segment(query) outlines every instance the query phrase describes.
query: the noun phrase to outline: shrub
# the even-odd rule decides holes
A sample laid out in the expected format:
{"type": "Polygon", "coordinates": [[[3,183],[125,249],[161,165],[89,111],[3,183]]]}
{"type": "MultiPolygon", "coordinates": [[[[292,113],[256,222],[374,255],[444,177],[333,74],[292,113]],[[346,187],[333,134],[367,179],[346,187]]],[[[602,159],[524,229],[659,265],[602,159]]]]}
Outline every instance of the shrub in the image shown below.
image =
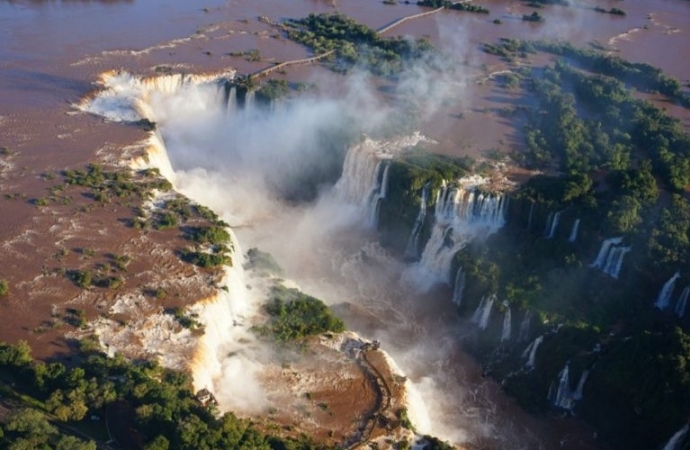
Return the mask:
{"type": "Polygon", "coordinates": [[[9,286],[7,281],[3,279],[0,279],[0,297],[5,296],[8,294],[9,290],[9,286]]]}

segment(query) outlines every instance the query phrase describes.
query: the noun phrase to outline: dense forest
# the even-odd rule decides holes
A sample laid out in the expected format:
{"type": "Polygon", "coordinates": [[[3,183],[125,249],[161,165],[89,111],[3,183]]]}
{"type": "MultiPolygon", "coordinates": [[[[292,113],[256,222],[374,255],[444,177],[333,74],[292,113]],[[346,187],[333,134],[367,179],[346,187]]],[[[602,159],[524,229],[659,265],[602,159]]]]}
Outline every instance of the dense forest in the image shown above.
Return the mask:
{"type": "MultiPolygon", "coordinates": [[[[600,60],[583,50],[584,59],[560,60],[550,67],[516,70],[513,76],[533,107],[517,106],[511,114],[524,117],[525,150],[510,156],[519,164],[543,171],[512,193],[507,225],[485,241],[472,243],[455,255],[451,273],[463,272],[460,314],[470,317],[492,296],[496,297],[494,313],[485,330],[479,331],[467,347],[525,408],[536,413],[562,409],[586,418],[615,449],[656,449],[687,422],[690,412],[690,322],[685,314],[682,287],[690,283],[690,206],[684,195],[690,180],[690,138],[679,122],[648,101],[636,99],[631,88],[643,85],[664,91],[671,99],[678,99],[673,80],[648,67],[606,58],[600,60]],[[677,289],[669,291],[669,305],[654,306],[663,285],[677,271],[677,289]],[[621,260],[616,269],[601,267],[611,262],[613,251],[603,254],[603,263],[596,261],[606,239],[610,239],[621,260]],[[504,341],[505,319],[521,334],[504,341]]],[[[457,171],[448,171],[435,156],[422,159],[402,158],[391,164],[389,195],[381,206],[380,229],[383,243],[402,253],[414,224],[423,188],[429,190],[427,209],[434,208],[439,177],[451,181],[467,170],[476,171],[468,161],[448,161],[457,171]]],[[[503,40],[498,45],[485,45],[485,50],[512,58],[559,46],[503,40]]],[[[427,217],[421,239],[427,239],[434,219],[427,217]]]]}

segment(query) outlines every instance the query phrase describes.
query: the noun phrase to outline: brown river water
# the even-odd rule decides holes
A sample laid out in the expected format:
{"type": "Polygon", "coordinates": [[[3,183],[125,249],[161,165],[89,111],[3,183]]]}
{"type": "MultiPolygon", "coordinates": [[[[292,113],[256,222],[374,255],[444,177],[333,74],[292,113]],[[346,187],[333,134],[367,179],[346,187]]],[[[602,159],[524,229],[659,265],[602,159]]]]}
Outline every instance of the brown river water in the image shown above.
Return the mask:
{"type": "MultiPolygon", "coordinates": [[[[249,2],[239,0],[190,2],[164,0],[86,1],[0,1],[0,144],[21,151],[11,172],[0,177],[0,186],[30,193],[40,190],[37,179],[41,172],[86,164],[104,146],[117,150],[141,137],[139,131],[74,112],[71,105],[90,93],[100,73],[121,68],[138,74],[153,75],[155,66],[170,66],[179,71],[199,73],[236,69],[241,73],[254,72],[275,62],[310,56],[304,48],[286,41],[278,31],[256,19],[263,15],[275,20],[302,17],[312,12],[342,12],[376,29],[399,18],[425,10],[413,4],[386,5],[376,0],[269,0],[249,2]],[[228,53],[258,49],[262,60],[254,63],[228,53]]],[[[448,11],[404,23],[386,34],[428,36],[436,45],[463,62],[462,80],[453,86],[453,102],[442,102],[422,126],[422,131],[439,143],[439,151],[458,156],[480,154],[487,149],[520,150],[521,141],[519,125],[501,117],[496,111],[521,101],[518,93],[473,81],[506,68],[506,62],[481,52],[480,45],[503,37],[527,39],[559,38],[584,46],[597,41],[628,60],[656,65],[686,85],[690,82],[690,1],[681,0],[576,3],[571,6],[549,6],[539,11],[547,20],[541,25],[523,22],[520,17],[534,10],[519,1],[486,1],[490,16],[448,11]],[[608,9],[614,6],[626,10],[625,18],[592,11],[595,5],[608,9]],[[491,23],[499,17],[501,25],[491,23]]],[[[448,414],[458,414],[458,427],[484,427],[473,439],[472,432],[442,433],[472,448],[599,449],[593,431],[576,419],[561,417],[534,417],[525,413],[493,382],[481,377],[481,370],[452,338],[465,334],[449,302],[438,299],[447,293],[434,291],[420,307],[414,306],[407,317],[416,323],[411,328],[432,330],[421,334],[440,343],[438,372],[445,372],[447,387],[463,393],[465,411],[448,406],[448,414]],[[492,439],[490,432],[506,434],[492,439]]],[[[32,212],[10,202],[0,204],[0,240],[6,241],[39,225],[32,212]]],[[[0,327],[0,339],[22,338],[32,311],[28,310],[15,315],[13,325],[0,327]]],[[[280,76],[293,81],[309,81],[324,74],[325,68],[297,67],[280,76]]],[[[387,330],[391,347],[412,345],[409,329],[400,324],[387,330]]],[[[27,276],[29,264],[20,262],[0,268],[0,275],[19,283],[27,276]]],[[[376,338],[384,325],[355,316],[349,321],[358,331],[376,338]]],[[[690,129],[690,112],[655,96],[644,96],[666,108],[690,129]]],[[[327,288],[296,269],[290,275],[317,290],[327,288]]],[[[344,241],[342,248],[359,248],[350,239],[371,240],[372,236],[354,236],[344,241]]],[[[35,354],[47,357],[55,348],[48,346],[35,354]]],[[[544,63],[550,57],[539,55],[528,64],[544,63]]],[[[422,379],[428,371],[415,367],[422,379]]],[[[47,304],[35,308],[48,311],[47,304]]]]}

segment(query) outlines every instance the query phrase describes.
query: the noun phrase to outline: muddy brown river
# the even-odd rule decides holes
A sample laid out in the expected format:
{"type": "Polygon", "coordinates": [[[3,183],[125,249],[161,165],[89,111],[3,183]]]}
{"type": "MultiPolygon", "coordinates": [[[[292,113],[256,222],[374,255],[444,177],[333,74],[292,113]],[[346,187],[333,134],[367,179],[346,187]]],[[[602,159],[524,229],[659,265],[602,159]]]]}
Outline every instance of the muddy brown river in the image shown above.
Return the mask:
{"type": "MultiPolygon", "coordinates": [[[[83,165],[97,157],[117,161],[122,148],[143,137],[141,130],[75,112],[72,105],[89,94],[101,72],[122,69],[145,76],[155,75],[157,66],[190,73],[222,72],[231,68],[247,74],[278,62],[311,56],[307,49],[286,40],[280,31],[258,20],[259,15],[276,20],[302,17],[310,13],[341,12],[377,29],[399,18],[426,10],[413,4],[386,5],[377,0],[218,1],[188,2],[164,0],[86,1],[0,1],[0,144],[19,152],[9,165],[0,166],[0,194],[21,193],[28,198],[41,196],[45,188],[40,174],[83,165]],[[253,62],[230,53],[258,49],[261,59],[253,62]]],[[[520,125],[502,117],[498,110],[522,102],[519,93],[475,82],[507,67],[503,60],[481,52],[481,43],[497,41],[501,37],[527,39],[562,39],[584,46],[597,42],[623,58],[658,66],[690,90],[690,2],[686,0],[580,2],[569,6],[547,6],[539,11],[547,20],[541,24],[524,23],[521,17],[534,11],[524,3],[513,1],[485,1],[492,14],[484,15],[448,11],[404,23],[385,35],[428,36],[436,46],[463,63],[446,101],[440,101],[421,128],[425,134],[439,143],[438,151],[457,156],[480,155],[486,150],[519,151],[522,144],[520,125]],[[626,17],[596,13],[593,6],[623,8],[626,17]]],[[[387,318],[400,313],[415,325],[399,321],[388,329],[385,322],[350,310],[349,325],[366,336],[382,338],[394,354],[408,354],[417,337],[438,342],[438,358],[433,367],[421,367],[408,360],[405,364],[419,383],[445,383],[431,393],[444,389],[463,395],[462,409],[452,402],[437,401],[430,417],[443,417],[440,436],[471,448],[598,449],[593,430],[573,417],[531,417],[502,393],[499,385],[481,376],[481,368],[463,351],[457,341],[469,327],[458,322],[452,304],[441,299],[450,294],[440,289],[416,306],[402,294],[389,295],[407,306],[378,311],[387,318]]],[[[43,214],[27,203],[0,200],[0,239],[4,260],[0,268],[0,278],[8,279],[19,294],[33,299],[20,309],[0,304],[5,323],[0,327],[0,340],[28,339],[34,346],[34,355],[45,358],[68,350],[53,333],[40,336],[30,333],[66,292],[31,296],[31,282],[39,276],[45,261],[54,251],[54,239],[47,231],[62,218],[43,214]]],[[[327,70],[319,66],[299,66],[276,76],[295,81],[309,82],[323,78],[327,70]]],[[[295,266],[288,275],[315,291],[331,289],[328,284],[295,266]]],[[[648,99],[666,108],[690,130],[690,110],[670,104],[660,96],[643,94],[648,99]]],[[[365,233],[348,237],[342,244],[343,254],[356,254],[361,245],[375,238],[365,233]]],[[[366,289],[397,289],[385,279],[359,292],[374,295],[366,289]]],[[[535,64],[547,62],[550,56],[540,55],[524,63],[535,64]]],[[[113,212],[100,220],[117,220],[118,214],[113,212]]],[[[257,240],[255,231],[237,233],[257,240]]],[[[95,224],[89,230],[95,233],[103,224],[95,224]]],[[[277,258],[289,258],[276,248],[277,258]]],[[[319,275],[330,276],[326,268],[319,275]]]]}

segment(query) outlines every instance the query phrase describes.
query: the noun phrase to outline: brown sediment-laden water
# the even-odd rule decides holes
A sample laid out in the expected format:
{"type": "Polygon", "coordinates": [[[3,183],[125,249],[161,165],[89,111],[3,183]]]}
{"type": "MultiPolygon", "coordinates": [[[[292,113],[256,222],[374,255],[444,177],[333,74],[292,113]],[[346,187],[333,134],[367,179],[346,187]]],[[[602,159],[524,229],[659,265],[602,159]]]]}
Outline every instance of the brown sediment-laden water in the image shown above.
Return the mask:
{"type": "MultiPolygon", "coordinates": [[[[71,352],[64,328],[49,326],[56,313],[71,307],[83,308],[90,320],[108,313],[119,299],[122,313],[138,314],[141,326],[151,326],[144,316],[156,314],[164,306],[211,297],[221,274],[196,270],[180,262],[173,252],[185,242],[172,230],[143,236],[125,224],[136,205],[121,202],[94,209],[85,193],[67,187],[65,204],[55,202],[43,207],[36,204],[60,179],[60,171],[96,162],[123,167],[146,150],[147,132],[134,125],[110,122],[74,107],[95,95],[95,82],[106,72],[123,69],[137,77],[156,77],[168,73],[252,73],[276,63],[313,56],[307,49],[288,40],[280,29],[257,19],[262,16],[278,21],[314,13],[341,12],[377,30],[401,17],[427,11],[415,4],[333,0],[189,3],[133,0],[76,2],[0,2],[0,144],[12,152],[0,161],[0,239],[3,255],[0,278],[10,281],[12,295],[0,301],[0,340],[29,340],[36,356],[44,358],[71,352]],[[124,290],[134,293],[165,283],[168,299],[136,308],[139,297],[107,292],[84,292],[63,276],[60,270],[113,262],[115,254],[131,254],[124,290]],[[96,255],[90,261],[82,249],[93,248],[96,255]],[[256,49],[256,58],[242,54],[256,49]]],[[[325,194],[316,205],[293,205],[253,196],[266,194],[265,185],[255,191],[249,182],[267,174],[259,166],[271,164],[241,152],[231,155],[249,159],[245,175],[232,172],[232,159],[213,160],[221,137],[237,145],[277,147],[285,142],[261,136],[264,123],[240,122],[229,130],[248,134],[240,139],[203,128],[219,118],[213,114],[204,116],[189,105],[200,98],[187,96],[174,103],[153,105],[164,109],[161,133],[182,193],[213,208],[236,229],[242,247],[258,246],[274,255],[290,279],[306,291],[336,305],[352,329],[367,339],[379,339],[413,385],[420,429],[469,448],[600,448],[591,429],[572,417],[534,418],[520,409],[461,348],[460,341],[473,327],[459,321],[445,287],[419,292],[400,282],[409,268],[375,244],[375,233],[358,225],[358,216],[325,194]],[[253,204],[249,211],[232,204],[241,200],[253,204]],[[247,182],[246,190],[231,186],[228,181],[247,182]],[[200,118],[198,130],[182,127],[200,118]]],[[[445,89],[429,93],[441,96],[420,125],[423,134],[437,143],[437,151],[455,156],[481,156],[486,150],[519,151],[523,142],[520,118],[507,117],[500,111],[528,103],[519,90],[505,90],[493,82],[495,75],[515,68],[501,58],[481,52],[481,45],[503,38],[562,39],[584,46],[595,43],[628,60],[656,65],[686,85],[690,76],[690,59],[684,57],[689,42],[690,4],[681,0],[656,3],[626,0],[624,17],[594,12],[593,4],[549,5],[539,11],[547,21],[534,25],[521,19],[534,10],[521,2],[491,1],[489,15],[445,11],[400,24],[385,35],[428,36],[435,45],[463,63],[450,79],[437,81],[445,89]]],[[[279,365],[267,364],[266,372],[258,373],[259,390],[281,401],[315,388],[326,378],[320,360],[341,368],[342,379],[340,395],[323,387],[322,397],[338,420],[322,411],[309,411],[320,424],[305,428],[328,440],[327,430],[346,415],[373,410],[377,389],[365,370],[329,350],[319,359],[294,363],[304,374],[302,379],[279,365]],[[345,399],[360,394],[363,402],[350,408],[345,399]]],[[[387,106],[392,89],[388,81],[370,80],[351,86],[320,65],[290,67],[276,78],[317,84],[324,98],[343,91],[341,101],[364,85],[367,95],[352,95],[372,117],[387,106]]],[[[278,134],[287,126],[313,123],[309,112],[321,106],[325,118],[339,103],[304,105],[302,121],[285,118],[264,128],[278,134]]],[[[659,95],[641,94],[690,126],[690,113],[659,95]]],[[[553,58],[539,53],[520,63],[537,67],[553,58]]],[[[284,414],[306,414],[300,405],[275,413],[287,424],[284,414]]],[[[343,426],[342,438],[355,432],[343,426]]],[[[600,2],[607,9],[620,3],[600,2]]],[[[280,153],[272,148],[267,159],[280,153]]]]}

